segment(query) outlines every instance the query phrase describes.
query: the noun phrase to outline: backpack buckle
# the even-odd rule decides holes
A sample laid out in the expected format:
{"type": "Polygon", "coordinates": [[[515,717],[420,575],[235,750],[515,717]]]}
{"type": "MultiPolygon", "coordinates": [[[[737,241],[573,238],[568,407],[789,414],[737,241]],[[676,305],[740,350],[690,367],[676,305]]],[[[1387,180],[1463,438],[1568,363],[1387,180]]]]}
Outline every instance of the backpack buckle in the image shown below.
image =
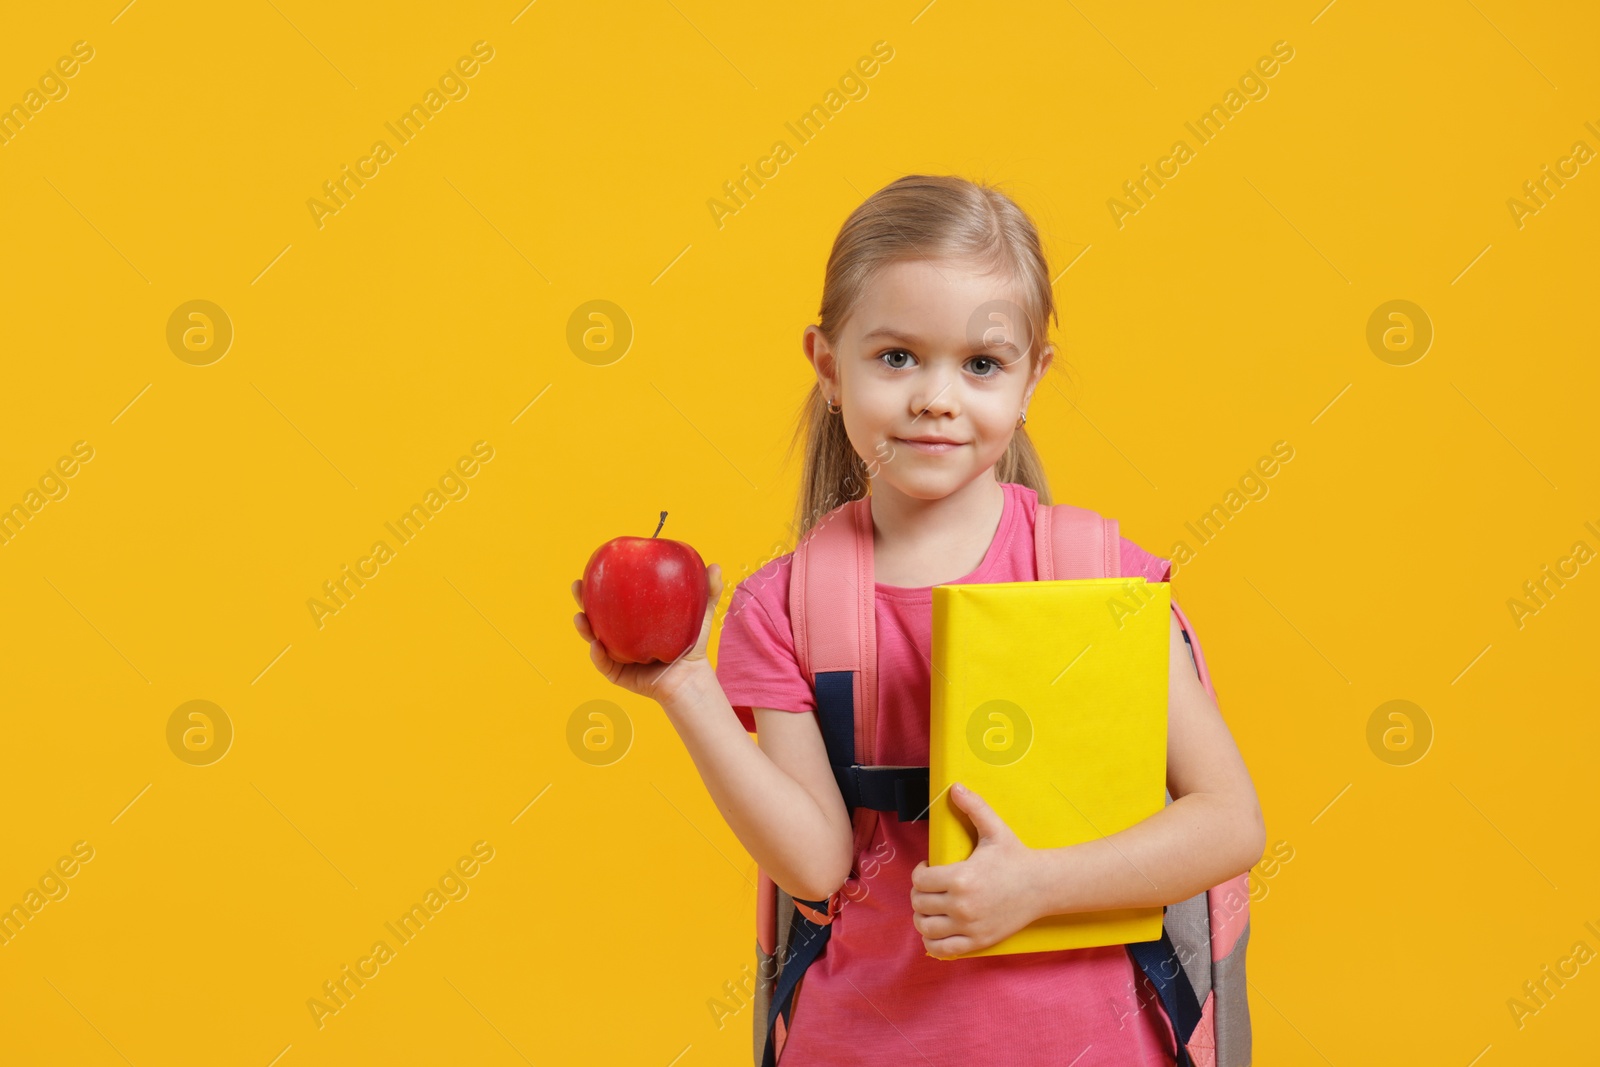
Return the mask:
{"type": "Polygon", "coordinates": [[[928,820],[929,802],[929,767],[834,765],[834,773],[848,810],[863,807],[877,811],[896,814],[901,822],[928,820]]]}

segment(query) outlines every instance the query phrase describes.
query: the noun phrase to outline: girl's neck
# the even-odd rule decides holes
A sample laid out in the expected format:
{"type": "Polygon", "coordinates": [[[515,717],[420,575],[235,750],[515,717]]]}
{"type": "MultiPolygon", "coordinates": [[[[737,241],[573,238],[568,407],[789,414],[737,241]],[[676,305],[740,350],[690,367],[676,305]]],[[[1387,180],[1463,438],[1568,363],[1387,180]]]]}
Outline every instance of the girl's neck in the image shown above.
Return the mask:
{"type": "Polygon", "coordinates": [[[992,543],[1004,511],[1005,491],[992,472],[942,498],[930,500],[911,497],[880,482],[875,484],[869,499],[874,529],[874,555],[877,580],[887,585],[918,587],[953,581],[977,569],[992,543]],[[905,580],[906,574],[934,576],[928,581],[905,580]]]}

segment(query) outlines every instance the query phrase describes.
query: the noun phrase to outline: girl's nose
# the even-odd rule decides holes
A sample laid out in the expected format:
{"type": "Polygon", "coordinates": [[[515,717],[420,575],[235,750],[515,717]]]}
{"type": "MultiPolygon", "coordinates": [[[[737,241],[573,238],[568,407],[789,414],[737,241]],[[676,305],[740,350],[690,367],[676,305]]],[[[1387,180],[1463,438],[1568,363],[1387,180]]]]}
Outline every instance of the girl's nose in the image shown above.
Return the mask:
{"type": "Polygon", "coordinates": [[[923,394],[913,398],[913,412],[921,416],[929,416],[958,413],[959,409],[953,383],[946,382],[930,394],[923,394]]]}

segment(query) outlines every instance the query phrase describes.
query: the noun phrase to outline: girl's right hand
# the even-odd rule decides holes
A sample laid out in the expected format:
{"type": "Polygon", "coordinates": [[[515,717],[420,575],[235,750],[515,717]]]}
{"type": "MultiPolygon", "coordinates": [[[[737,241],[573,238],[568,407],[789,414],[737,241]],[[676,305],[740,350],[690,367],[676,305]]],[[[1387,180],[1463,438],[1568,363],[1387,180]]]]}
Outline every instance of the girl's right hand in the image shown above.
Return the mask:
{"type": "MultiPolygon", "coordinates": [[[[590,644],[591,659],[598,671],[612,683],[638,695],[661,702],[696,671],[709,669],[706,650],[722,588],[720,565],[711,563],[706,569],[708,592],[708,602],[700,633],[694,646],[672,663],[635,664],[618,662],[612,658],[602,642],[596,638],[585,613],[581,611],[572,618],[578,634],[590,644]]],[[[571,584],[572,596],[582,608],[582,579],[576,579],[571,584]]]]}

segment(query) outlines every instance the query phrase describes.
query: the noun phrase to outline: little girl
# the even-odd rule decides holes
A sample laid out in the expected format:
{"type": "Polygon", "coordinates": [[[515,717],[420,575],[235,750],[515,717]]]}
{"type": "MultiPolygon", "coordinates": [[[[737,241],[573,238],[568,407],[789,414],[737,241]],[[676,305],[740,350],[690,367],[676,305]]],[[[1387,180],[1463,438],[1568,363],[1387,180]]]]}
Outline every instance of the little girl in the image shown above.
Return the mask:
{"type": "MultiPolygon", "coordinates": [[[[843,887],[845,900],[822,955],[805,972],[781,1052],[782,1067],[905,1064],[1118,1067],[1175,1063],[1174,1033],[1149,985],[1123,946],[942,960],[991,945],[1045,914],[1174,904],[1247,871],[1263,855],[1264,828],[1252,782],[1219,711],[1197,678],[1176,620],[1171,620],[1167,783],[1174,802],[1146,820],[1103,839],[1061,849],[1032,849],[1018,840],[980,796],[956,786],[951,797],[981,832],[977,849],[963,862],[929,868],[927,824],[883,813],[866,851],[854,856],[850,818],[827,760],[811,685],[797,663],[788,605],[791,552],[771,561],[734,589],[713,671],[705,652],[722,586],[720,566],[706,568],[711,603],[697,645],[670,665],[613,662],[580,611],[574,620],[596,666],[611,682],[661,703],[730,827],[769,878],[795,898],[821,902],[843,887]]],[[[870,495],[878,666],[877,763],[926,767],[929,754],[931,586],[1036,580],[1034,507],[1052,501],[1041,462],[1023,427],[1029,400],[1054,357],[1046,333],[1055,308],[1047,263],[1033,224],[1007,195],[959,178],[912,175],[887,185],[854,210],[838,234],[827,265],[819,323],[805,328],[802,347],[817,376],[796,439],[806,442],[798,537],[846,502],[870,495]]],[[[1122,574],[1166,582],[1171,565],[1123,538],[1122,574]]]]}

